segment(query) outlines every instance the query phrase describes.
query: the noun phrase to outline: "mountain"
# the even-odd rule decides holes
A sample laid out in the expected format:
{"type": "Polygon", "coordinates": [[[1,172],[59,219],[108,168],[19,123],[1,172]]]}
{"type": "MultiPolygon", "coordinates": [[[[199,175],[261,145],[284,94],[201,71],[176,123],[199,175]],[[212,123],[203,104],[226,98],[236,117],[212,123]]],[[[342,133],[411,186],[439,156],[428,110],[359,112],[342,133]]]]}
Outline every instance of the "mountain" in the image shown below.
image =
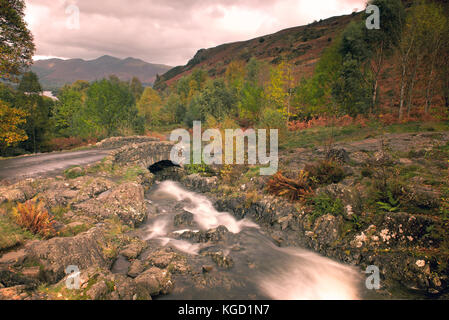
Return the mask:
{"type": "Polygon", "coordinates": [[[276,33],[259,37],[249,40],[224,44],[208,49],[200,49],[190,61],[185,66],[178,66],[168,71],[160,77],[154,87],[162,88],[176,81],[181,77],[187,75],[197,68],[201,68],[207,71],[209,75],[213,77],[223,75],[229,63],[234,60],[239,60],[248,61],[252,57],[261,60],[267,61],[274,65],[285,59],[295,66],[295,71],[302,76],[306,76],[311,74],[324,49],[331,45],[332,41],[339,35],[350,22],[361,18],[361,13],[353,13],[353,14],[329,18],[324,20],[317,21],[308,25],[295,27],[282,30],[276,33]]]}
{"type": "Polygon", "coordinates": [[[84,80],[91,81],[103,78],[113,74],[124,80],[129,80],[135,76],[139,78],[143,84],[148,85],[153,84],[157,74],[162,74],[171,68],[170,66],[148,63],[143,60],[132,58],[121,59],[106,55],[93,60],[71,59],[67,60],[57,59],[40,60],[35,61],[31,68],[38,76],[41,83],[44,89],[48,90],[62,87],[65,83],[71,83],[77,80],[84,80]]]}

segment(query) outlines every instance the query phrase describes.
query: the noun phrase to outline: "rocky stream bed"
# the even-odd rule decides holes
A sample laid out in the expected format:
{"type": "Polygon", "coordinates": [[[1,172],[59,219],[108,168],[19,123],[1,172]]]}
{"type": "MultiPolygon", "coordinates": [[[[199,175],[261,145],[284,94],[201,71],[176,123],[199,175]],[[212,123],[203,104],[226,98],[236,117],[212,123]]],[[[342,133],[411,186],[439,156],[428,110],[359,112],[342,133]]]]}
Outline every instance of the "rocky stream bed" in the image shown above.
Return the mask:
{"type": "MultiPolygon", "coordinates": [[[[344,161],[345,177],[342,181],[322,186],[318,190],[341,200],[345,209],[342,215],[324,214],[313,220],[307,207],[268,194],[263,190],[268,178],[244,173],[231,183],[223,179],[219,173],[206,175],[190,174],[182,168],[168,167],[154,174],[147,169],[145,150],[150,143],[153,149],[155,142],[129,142],[100,162],[84,167],[73,168],[58,177],[28,179],[0,187],[0,221],[7,221],[15,204],[38,198],[55,217],[57,235],[49,239],[28,234],[14,236],[10,234],[5,246],[0,248],[0,299],[203,299],[365,299],[427,299],[448,299],[448,268],[442,265],[447,257],[439,248],[438,240],[429,235],[429,230],[442,223],[439,218],[429,214],[398,211],[386,212],[354,228],[352,215],[364,217],[369,214],[361,204],[366,196],[360,173],[368,162],[385,157],[385,153],[379,154],[379,140],[369,139],[361,143],[334,146],[344,161]],[[382,287],[378,290],[366,290],[364,269],[371,264],[379,267],[382,287]],[[79,289],[67,289],[67,266],[79,267],[79,289]]],[[[424,157],[403,157],[412,147],[407,147],[404,139],[413,139],[413,149],[417,152],[426,147],[444,145],[449,139],[449,134],[420,136],[400,135],[385,138],[401,155],[391,155],[391,161],[407,166],[424,161],[424,157]]],[[[316,148],[289,151],[280,155],[283,166],[300,170],[307,163],[326,157],[325,149],[316,148]]],[[[416,203],[427,208],[437,207],[441,194],[417,178],[410,179],[410,193],[416,203]]]]}

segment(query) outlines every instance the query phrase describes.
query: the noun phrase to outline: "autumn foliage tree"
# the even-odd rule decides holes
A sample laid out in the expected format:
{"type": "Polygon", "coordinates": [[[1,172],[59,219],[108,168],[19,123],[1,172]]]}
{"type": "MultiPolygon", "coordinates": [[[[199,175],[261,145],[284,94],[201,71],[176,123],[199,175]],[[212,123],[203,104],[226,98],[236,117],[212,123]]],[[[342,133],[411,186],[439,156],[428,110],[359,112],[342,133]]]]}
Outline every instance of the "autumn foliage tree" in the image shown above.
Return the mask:
{"type": "Polygon", "coordinates": [[[12,80],[17,80],[17,76],[21,74],[24,68],[31,65],[35,47],[33,43],[33,37],[24,20],[24,13],[25,5],[23,0],[0,0],[0,79],[9,81],[12,80]]]}
{"type": "Polygon", "coordinates": [[[21,127],[26,121],[27,114],[22,110],[17,109],[9,106],[4,102],[0,100],[0,150],[13,145],[19,142],[26,140],[28,138],[25,132],[21,127]]]}

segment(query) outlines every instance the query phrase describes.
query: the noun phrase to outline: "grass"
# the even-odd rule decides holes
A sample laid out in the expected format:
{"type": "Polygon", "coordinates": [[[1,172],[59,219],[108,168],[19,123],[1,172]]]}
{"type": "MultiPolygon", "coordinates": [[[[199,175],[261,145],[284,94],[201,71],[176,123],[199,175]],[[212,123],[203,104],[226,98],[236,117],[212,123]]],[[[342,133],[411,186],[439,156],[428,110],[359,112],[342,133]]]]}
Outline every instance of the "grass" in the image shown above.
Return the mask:
{"type": "Polygon", "coordinates": [[[357,125],[353,125],[342,127],[319,127],[307,129],[299,131],[289,132],[287,138],[284,142],[280,142],[280,149],[304,148],[318,146],[329,143],[331,135],[334,142],[346,142],[363,140],[368,138],[372,138],[385,133],[404,133],[431,132],[435,133],[445,131],[449,131],[449,121],[433,122],[413,122],[401,124],[394,124],[385,126],[376,121],[371,121],[364,127],[357,125]]]}
{"type": "Polygon", "coordinates": [[[129,182],[136,181],[138,177],[147,173],[147,170],[144,168],[140,166],[130,166],[132,167],[128,167],[124,173],[122,178],[122,182],[129,182]]]}

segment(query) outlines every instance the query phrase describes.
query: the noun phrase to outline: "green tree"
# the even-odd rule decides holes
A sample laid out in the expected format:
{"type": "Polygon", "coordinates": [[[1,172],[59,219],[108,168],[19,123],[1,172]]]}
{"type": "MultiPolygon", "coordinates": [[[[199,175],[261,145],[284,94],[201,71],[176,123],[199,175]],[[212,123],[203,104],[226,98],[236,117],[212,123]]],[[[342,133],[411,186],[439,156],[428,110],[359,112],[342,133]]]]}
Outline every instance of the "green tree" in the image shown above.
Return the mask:
{"type": "Polygon", "coordinates": [[[15,106],[23,110],[27,113],[27,118],[25,128],[27,135],[30,139],[20,144],[27,150],[35,153],[39,151],[46,138],[47,134],[49,131],[49,122],[51,113],[52,103],[48,103],[46,98],[42,97],[42,88],[36,74],[32,72],[28,72],[23,75],[20,81],[18,88],[18,99],[15,106]]]}
{"type": "Polygon", "coordinates": [[[140,98],[144,90],[144,88],[139,78],[135,77],[133,77],[130,83],[130,88],[136,101],[138,101],[140,98]]]}
{"type": "Polygon", "coordinates": [[[239,114],[241,118],[245,118],[251,121],[256,121],[260,118],[260,113],[265,104],[264,101],[264,91],[262,87],[250,82],[245,82],[242,89],[240,93],[239,110],[239,114]]]}
{"type": "Polygon", "coordinates": [[[89,129],[90,134],[98,137],[110,136],[120,134],[120,129],[133,128],[137,119],[137,110],[134,97],[128,85],[119,81],[114,78],[107,79],[102,80],[92,83],[87,91],[87,95],[84,109],[83,120],[89,129]]]}
{"type": "Polygon", "coordinates": [[[29,71],[31,72],[28,72],[24,73],[18,87],[18,91],[19,91],[23,93],[34,93],[38,94],[42,93],[42,88],[39,82],[38,76],[33,72],[29,71]]]}
{"type": "Polygon", "coordinates": [[[64,137],[77,136],[81,136],[83,133],[82,125],[83,126],[82,118],[83,106],[83,93],[76,86],[72,85],[73,86],[66,86],[62,88],[58,96],[58,101],[55,106],[53,114],[53,118],[56,132],[64,137]]]}
{"type": "Polygon", "coordinates": [[[193,96],[189,104],[186,114],[185,123],[191,127],[193,120],[198,120],[205,121],[208,115],[219,121],[223,120],[227,116],[231,117],[237,115],[237,99],[234,93],[228,89],[224,80],[222,79],[208,80],[203,89],[198,93],[193,96]]]}
{"type": "Polygon", "coordinates": [[[23,0],[0,0],[0,80],[15,81],[24,68],[32,64],[32,58],[35,51],[35,47],[33,43],[33,37],[24,20],[24,14],[25,4],[23,0]]]}

